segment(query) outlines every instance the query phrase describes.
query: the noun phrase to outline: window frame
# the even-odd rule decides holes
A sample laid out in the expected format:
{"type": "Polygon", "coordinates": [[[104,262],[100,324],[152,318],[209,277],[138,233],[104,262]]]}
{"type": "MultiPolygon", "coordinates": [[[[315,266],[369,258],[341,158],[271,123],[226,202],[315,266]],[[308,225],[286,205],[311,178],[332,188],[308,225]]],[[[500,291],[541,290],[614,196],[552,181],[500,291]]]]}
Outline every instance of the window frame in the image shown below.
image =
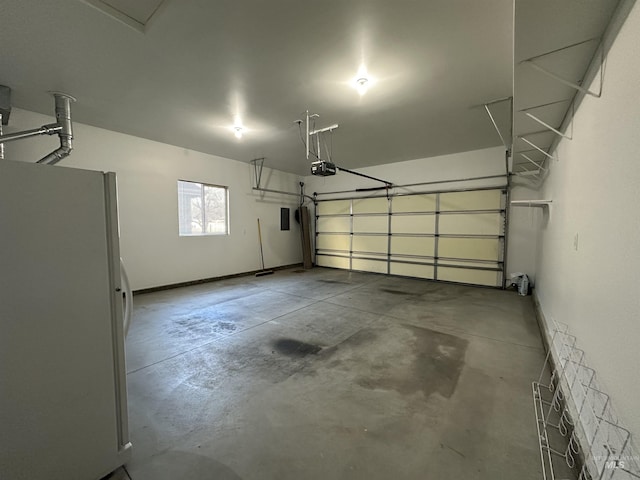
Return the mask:
{"type": "Polygon", "coordinates": [[[194,237],[217,236],[226,236],[230,235],[230,210],[229,206],[230,200],[229,186],[208,183],[200,181],[188,180],[179,178],[176,184],[177,188],[178,208],[178,233],[179,237],[194,237]],[[181,204],[185,199],[181,197],[181,193],[180,188],[181,182],[193,185],[199,185],[200,191],[200,196],[202,208],[202,220],[203,230],[206,230],[207,221],[205,203],[205,191],[207,187],[224,190],[224,200],[225,204],[224,213],[224,218],[225,232],[207,232],[207,231],[192,233],[183,233],[181,227],[183,222],[181,204]]]}

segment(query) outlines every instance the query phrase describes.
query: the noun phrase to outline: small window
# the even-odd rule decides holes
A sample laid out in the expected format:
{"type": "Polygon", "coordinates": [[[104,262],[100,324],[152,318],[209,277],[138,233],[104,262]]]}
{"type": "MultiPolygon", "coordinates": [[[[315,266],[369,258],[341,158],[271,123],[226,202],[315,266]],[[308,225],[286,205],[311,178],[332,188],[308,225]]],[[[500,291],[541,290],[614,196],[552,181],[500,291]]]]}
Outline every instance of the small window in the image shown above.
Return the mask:
{"type": "Polygon", "coordinates": [[[179,236],[211,235],[224,235],[229,233],[228,224],[228,187],[218,186],[179,180],[178,188],[179,236]]]}

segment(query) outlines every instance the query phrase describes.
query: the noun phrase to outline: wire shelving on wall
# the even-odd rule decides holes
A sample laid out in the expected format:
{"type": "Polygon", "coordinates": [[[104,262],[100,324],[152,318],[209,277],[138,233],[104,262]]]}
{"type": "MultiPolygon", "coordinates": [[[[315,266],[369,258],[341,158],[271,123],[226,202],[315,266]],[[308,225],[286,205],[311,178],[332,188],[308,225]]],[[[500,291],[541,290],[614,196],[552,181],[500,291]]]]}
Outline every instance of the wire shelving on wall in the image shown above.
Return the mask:
{"type": "Polygon", "coordinates": [[[613,410],[609,396],[598,387],[595,370],[586,365],[585,352],[578,348],[576,337],[568,333],[568,326],[554,321],[547,357],[538,381],[532,383],[532,389],[542,469],[544,479],[564,479],[572,477],[582,480],[629,480],[640,479],[640,457],[634,449],[630,432],[620,424],[613,410]]]}

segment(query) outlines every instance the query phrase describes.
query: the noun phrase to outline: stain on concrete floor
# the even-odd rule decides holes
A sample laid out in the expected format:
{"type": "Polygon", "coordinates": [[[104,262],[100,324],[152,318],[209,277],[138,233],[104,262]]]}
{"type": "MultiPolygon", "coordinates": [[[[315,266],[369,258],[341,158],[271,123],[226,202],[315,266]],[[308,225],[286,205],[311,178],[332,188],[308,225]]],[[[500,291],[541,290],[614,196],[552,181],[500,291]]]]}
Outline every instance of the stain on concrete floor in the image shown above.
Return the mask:
{"type": "Polygon", "coordinates": [[[449,399],[456,390],[457,383],[465,364],[465,357],[468,341],[457,336],[411,325],[400,324],[388,328],[372,327],[363,328],[337,345],[326,348],[318,357],[325,365],[309,365],[310,368],[334,368],[358,372],[353,383],[367,389],[393,390],[404,395],[409,395],[421,391],[426,399],[435,393],[449,399]],[[363,364],[370,365],[366,372],[355,366],[363,364]],[[405,352],[399,357],[397,351],[405,352]]]}
{"type": "Polygon", "coordinates": [[[280,338],[274,342],[274,348],[281,354],[293,357],[304,357],[310,354],[316,354],[322,350],[322,346],[315,345],[297,340],[288,338],[280,338]]]}
{"type": "Polygon", "coordinates": [[[436,392],[446,398],[450,398],[455,391],[460,374],[465,364],[465,355],[468,344],[468,340],[449,334],[435,331],[427,328],[408,325],[402,325],[413,333],[415,337],[412,347],[414,359],[412,367],[413,378],[409,378],[405,381],[398,384],[399,390],[415,391],[419,387],[424,393],[426,397],[436,392]]]}
{"type": "Polygon", "coordinates": [[[388,293],[395,295],[415,296],[419,296],[422,294],[418,293],[414,293],[401,290],[386,288],[380,288],[379,290],[383,292],[388,293]]]}
{"type": "Polygon", "coordinates": [[[329,284],[344,285],[349,285],[349,282],[335,280],[327,279],[317,279],[314,281],[321,283],[329,284]]]}
{"type": "Polygon", "coordinates": [[[237,327],[236,323],[229,319],[219,318],[212,318],[205,312],[201,312],[177,319],[172,323],[171,328],[166,332],[173,336],[182,337],[206,335],[216,333],[231,333],[236,331],[237,327]]]}

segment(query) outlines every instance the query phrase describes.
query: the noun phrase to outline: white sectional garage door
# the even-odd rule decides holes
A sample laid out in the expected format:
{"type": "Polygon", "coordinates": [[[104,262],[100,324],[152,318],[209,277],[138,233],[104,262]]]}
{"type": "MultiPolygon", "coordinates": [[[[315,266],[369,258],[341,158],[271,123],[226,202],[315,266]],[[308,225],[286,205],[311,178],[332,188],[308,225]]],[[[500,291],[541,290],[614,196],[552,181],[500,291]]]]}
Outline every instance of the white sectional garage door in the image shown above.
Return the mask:
{"type": "Polygon", "coordinates": [[[320,266],[390,274],[472,284],[501,287],[503,282],[504,246],[506,191],[502,189],[479,190],[403,195],[384,197],[318,201],[316,208],[316,262],[320,266]]]}

